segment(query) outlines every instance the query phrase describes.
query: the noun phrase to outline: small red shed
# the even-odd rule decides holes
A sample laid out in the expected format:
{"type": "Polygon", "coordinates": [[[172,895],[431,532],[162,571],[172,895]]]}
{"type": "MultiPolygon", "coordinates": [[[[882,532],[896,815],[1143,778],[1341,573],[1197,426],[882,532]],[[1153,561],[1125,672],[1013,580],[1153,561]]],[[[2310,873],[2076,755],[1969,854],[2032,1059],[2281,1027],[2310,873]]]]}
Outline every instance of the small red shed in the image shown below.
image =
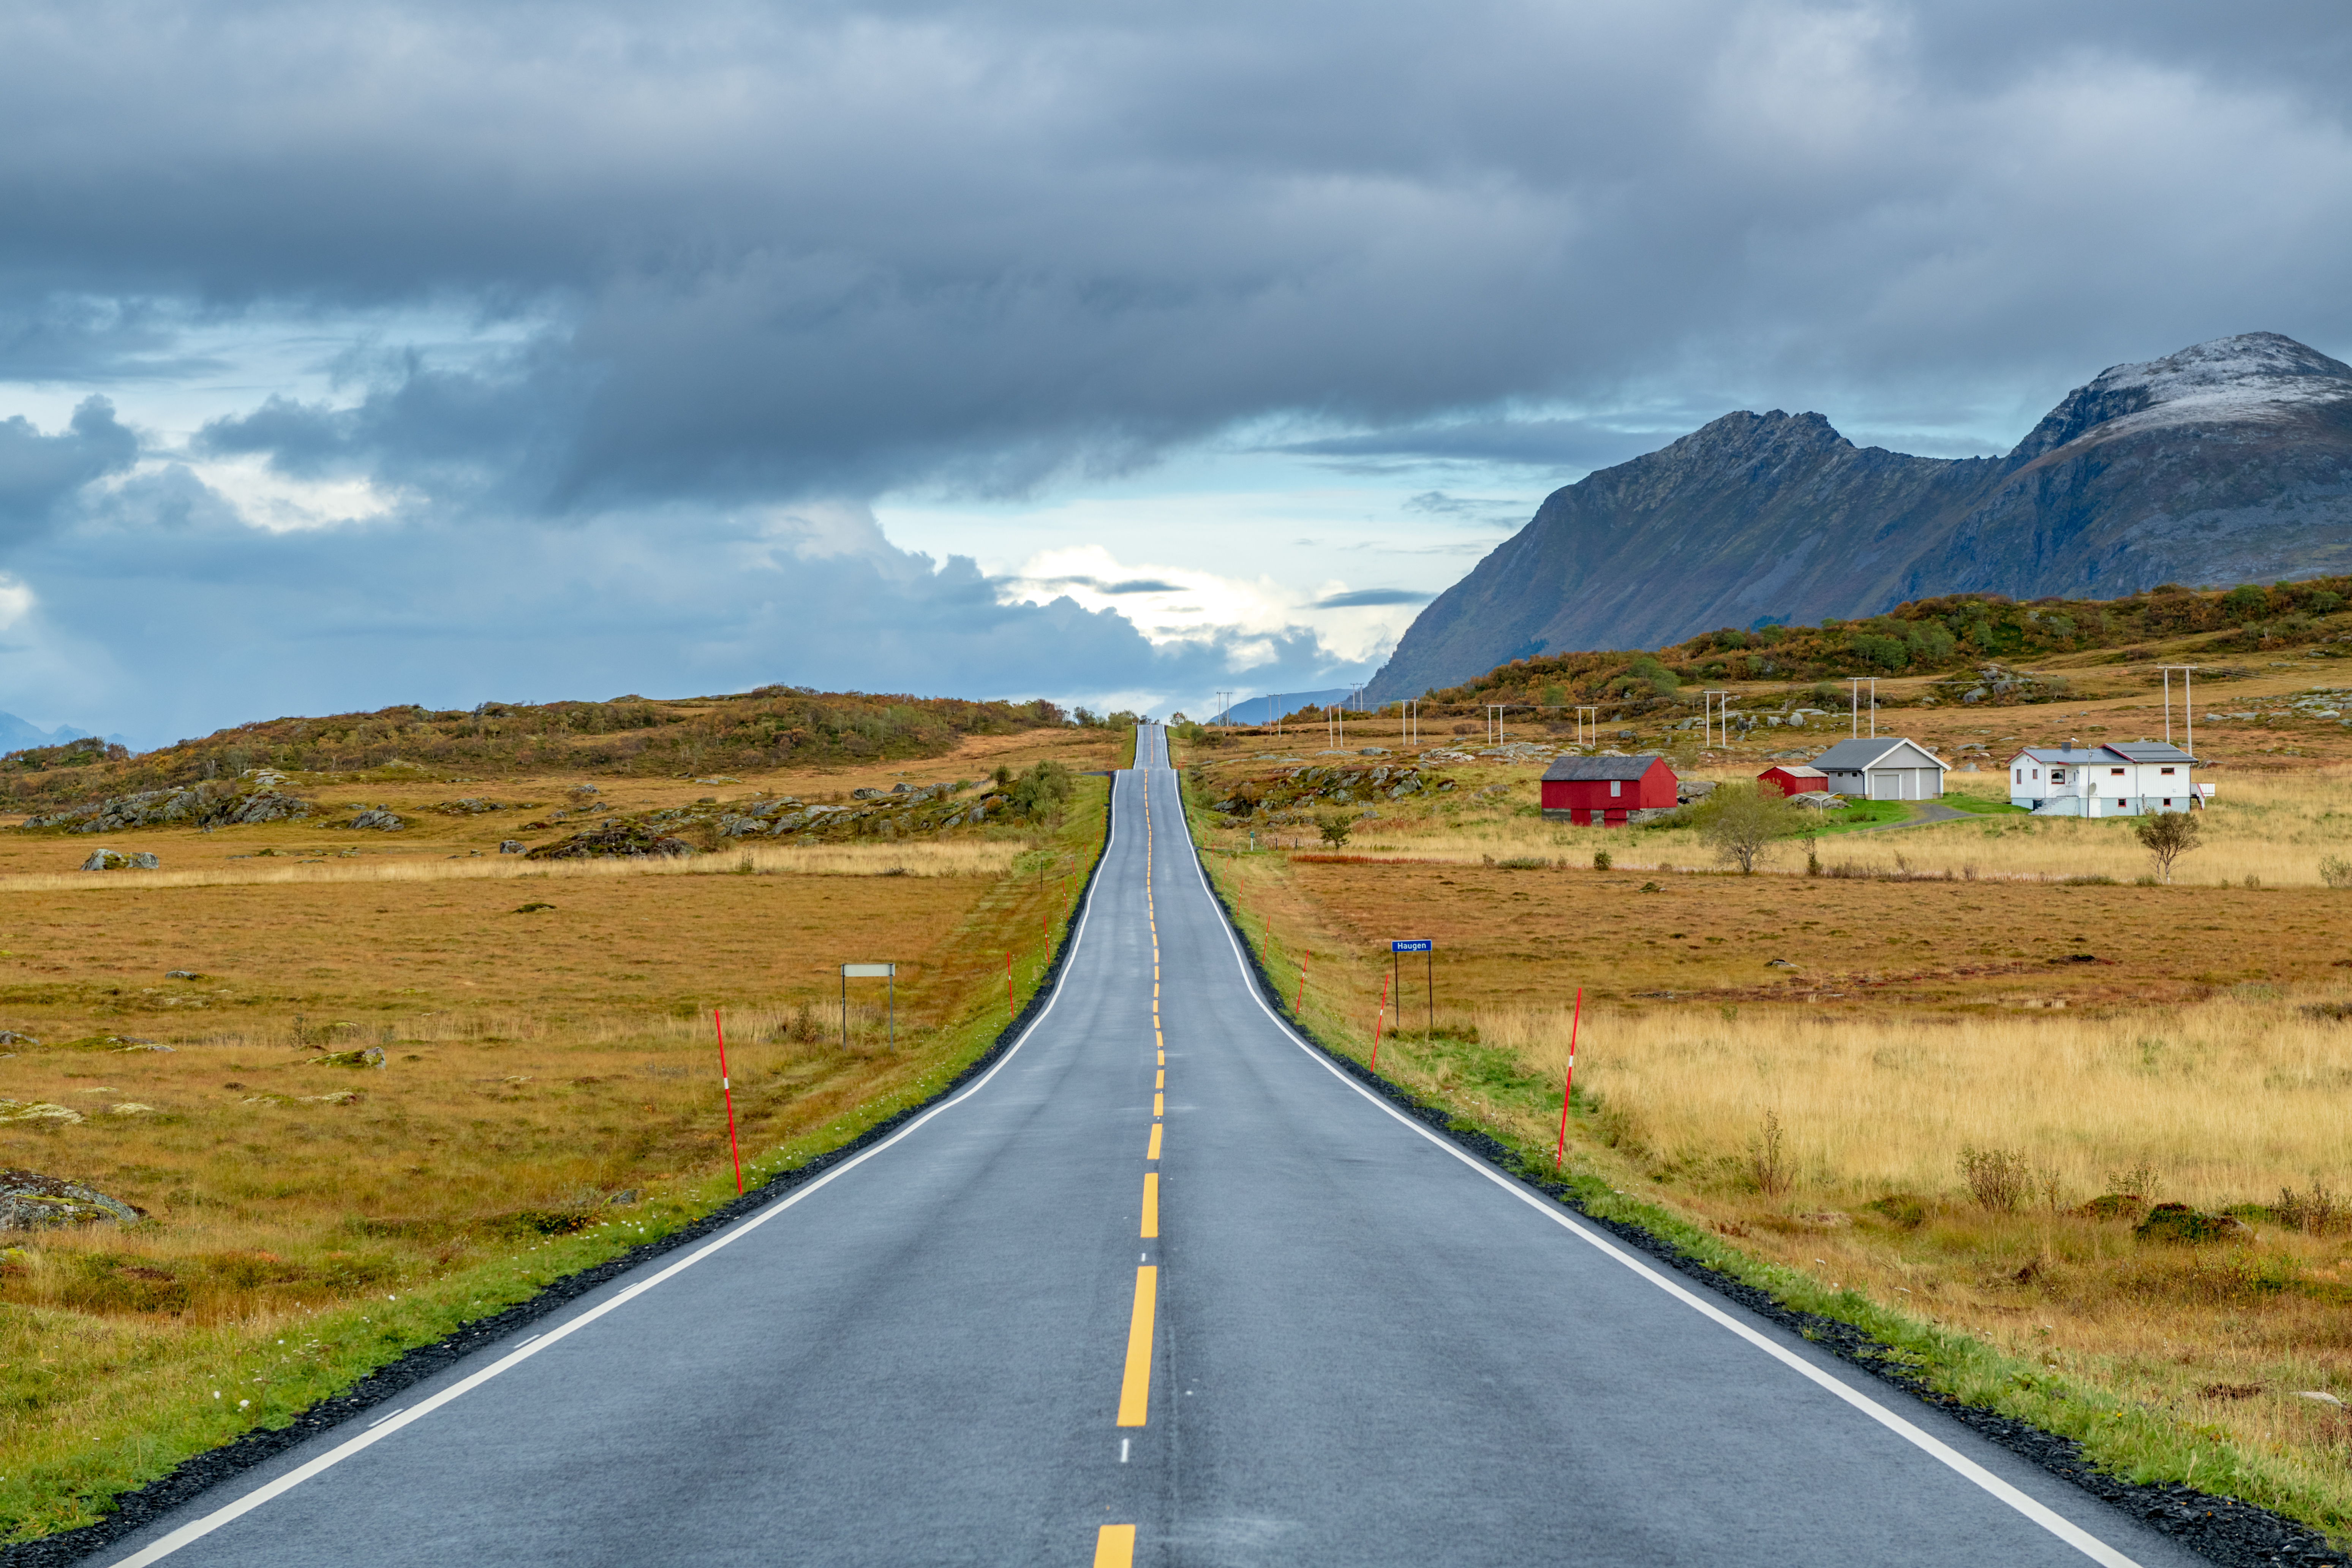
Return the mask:
{"type": "Polygon", "coordinates": [[[1542,776],[1540,793],[1542,814],[1546,818],[1564,818],[1577,825],[1623,825],[1630,811],[1676,806],[1678,780],[1663,755],[1645,754],[1631,756],[1564,756],[1557,759],[1542,776]]]}
{"type": "Polygon", "coordinates": [[[1785,797],[1806,793],[1829,790],[1830,783],[1827,773],[1811,766],[1779,764],[1759,774],[1759,784],[1779,788],[1785,797]]]}

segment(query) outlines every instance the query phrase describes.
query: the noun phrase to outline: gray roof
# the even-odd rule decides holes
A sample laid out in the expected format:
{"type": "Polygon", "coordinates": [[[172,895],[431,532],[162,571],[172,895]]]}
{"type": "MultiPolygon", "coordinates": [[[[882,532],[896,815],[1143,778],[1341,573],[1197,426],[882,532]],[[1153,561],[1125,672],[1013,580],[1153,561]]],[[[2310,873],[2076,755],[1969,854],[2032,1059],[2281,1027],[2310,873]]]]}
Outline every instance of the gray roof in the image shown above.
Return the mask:
{"type": "Polygon", "coordinates": [[[2189,753],[2168,742],[2108,742],[2091,747],[2021,748],[2018,754],[2052,765],[2093,765],[2105,760],[2144,763],[2194,763],[2189,753]]]}
{"type": "Polygon", "coordinates": [[[1939,767],[1947,766],[1925,749],[1903,737],[1853,738],[1838,744],[1811,760],[1811,766],[1824,772],[1860,773],[1877,763],[1896,749],[1907,745],[1926,755],[1939,767]]]}
{"type": "Polygon", "coordinates": [[[1541,777],[1548,782],[1565,781],[1630,780],[1639,779],[1662,759],[1658,753],[1626,756],[1561,756],[1553,762],[1541,777]]]}

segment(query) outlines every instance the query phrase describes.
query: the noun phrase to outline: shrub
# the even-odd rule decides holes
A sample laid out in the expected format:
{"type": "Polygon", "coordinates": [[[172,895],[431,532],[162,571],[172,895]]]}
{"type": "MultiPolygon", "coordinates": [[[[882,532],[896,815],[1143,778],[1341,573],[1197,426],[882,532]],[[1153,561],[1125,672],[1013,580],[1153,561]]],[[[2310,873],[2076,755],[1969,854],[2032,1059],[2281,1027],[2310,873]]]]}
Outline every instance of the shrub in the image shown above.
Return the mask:
{"type": "Polygon", "coordinates": [[[1335,814],[1324,816],[1319,823],[1319,831],[1322,843],[1334,848],[1345,847],[1353,826],[1350,820],[1345,816],[1335,814]]]}
{"type": "Polygon", "coordinates": [[[1793,1171],[1783,1147],[1783,1132],[1775,1112],[1768,1110],[1764,1114],[1760,1134],[1749,1142],[1745,1172],[1760,1194],[1774,1198],[1787,1191],[1793,1182],[1793,1171]]]}
{"type": "Polygon", "coordinates": [[[2134,826],[2136,837],[2161,872],[2165,882],[2170,882],[2173,864],[2179,856],[2200,847],[2200,827],[2195,816],[2187,812],[2165,811],[2145,817],[2134,826]]]}
{"type": "Polygon", "coordinates": [[[2335,889],[2352,888],[2352,861],[2337,857],[2327,857],[2319,863],[2319,873],[2324,885],[2335,889]]]}
{"type": "Polygon", "coordinates": [[[2134,1230],[2137,1237],[2144,1240],[2186,1245],[2196,1245],[2246,1237],[2249,1228],[2241,1222],[2229,1216],[2204,1213],[2179,1202],[2156,1205],[2134,1230]]]}
{"type": "Polygon", "coordinates": [[[2336,1227],[2345,1218],[2339,1200],[2315,1177],[2309,1190],[2300,1193],[2292,1188],[2283,1188],[2274,1209],[2280,1223],[2312,1235],[2324,1235],[2336,1227]]]}
{"type": "Polygon", "coordinates": [[[1613,863],[1611,853],[1604,848],[1594,852],[1592,858],[1592,866],[1595,870],[1605,871],[1612,869],[1613,863]]]}
{"type": "Polygon", "coordinates": [[[2032,1190],[2032,1176],[2026,1158],[2021,1152],[1995,1149],[1980,1150],[1964,1146],[1958,1160],[1959,1172],[1976,1202],[1986,1210],[2014,1211],[2032,1190]]]}
{"type": "Polygon", "coordinates": [[[1685,813],[1685,819],[1724,862],[1737,865],[1743,875],[1752,874],[1756,863],[1776,841],[1791,836],[1802,826],[1801,808],[1791,806],[1777,790],[1763,789],[1751,782],[1743,781],[1721,785],[1685,813]]]}

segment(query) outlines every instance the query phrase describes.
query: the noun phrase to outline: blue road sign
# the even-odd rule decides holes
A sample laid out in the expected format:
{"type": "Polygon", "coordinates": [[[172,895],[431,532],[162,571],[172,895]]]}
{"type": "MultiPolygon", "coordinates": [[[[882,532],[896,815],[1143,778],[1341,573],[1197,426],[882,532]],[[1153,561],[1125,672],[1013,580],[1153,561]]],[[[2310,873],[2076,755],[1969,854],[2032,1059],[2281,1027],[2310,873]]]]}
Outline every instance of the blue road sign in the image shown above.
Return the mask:
{"type": "Polygon", "coordinates": [[[1434,942],[1430,939],[1392,940],[1391,947],[1392,952],[1425,952],[1433,951],[1434,942]]]}

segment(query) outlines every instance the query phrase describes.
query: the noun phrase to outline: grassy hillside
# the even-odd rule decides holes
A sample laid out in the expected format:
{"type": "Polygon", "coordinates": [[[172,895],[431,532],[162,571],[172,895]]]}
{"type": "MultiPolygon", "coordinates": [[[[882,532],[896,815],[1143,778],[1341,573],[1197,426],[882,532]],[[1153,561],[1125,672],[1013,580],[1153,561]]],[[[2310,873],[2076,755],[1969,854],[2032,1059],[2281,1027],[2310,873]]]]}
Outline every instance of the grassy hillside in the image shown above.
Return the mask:
{"type": "MultiPolygon", "coordinates": [[[[2269,655],[2294,647],[2315,647],[2324,657],[2345,657],[2352,632],[2352,578],[2336,577],[2202,592],[2169,584],[2118,600],[2042,599],[2025,604],[1995,595],[1956,595],[1907,602],[1870,619],[1718,630],[1661,649],[1571,652],[1513,660],[1465,685],[1429,694],[1436,706],[1603,704],[1613,713],[1636,712],[1669,700],[1685,685],[1829,682],[1851,677],[1910,677],[1974,673],[1989,663],[2063,661],[2084,666],[2269,655]]],[[[1993,703],[2058,700],[2068,694],[2063,683],[2025,681],[1986,693],[1979,700],[1993,703]]],[[[1843,699],[1842,687],[1822,694],[1843,699]]]]}
{"type": "Polygon", "coordinates": [[[402,763],[440,773],[485,777],[530,773],[674,777],[944,756],[968,738],[1069,725],[1124,725],[1132,715],[1101,719],[1081,709],[1074,715],[1044,700],[1021,704],[770,687],[734,696],[485,705],[468,711],[400,706],[367,712],[258,721],[139,755],[92,740],[24,750],[0,756],[0,809],[32,810],[43,805],[227,777],[265,766],[289,773],[355,773],[402,763]]]}

